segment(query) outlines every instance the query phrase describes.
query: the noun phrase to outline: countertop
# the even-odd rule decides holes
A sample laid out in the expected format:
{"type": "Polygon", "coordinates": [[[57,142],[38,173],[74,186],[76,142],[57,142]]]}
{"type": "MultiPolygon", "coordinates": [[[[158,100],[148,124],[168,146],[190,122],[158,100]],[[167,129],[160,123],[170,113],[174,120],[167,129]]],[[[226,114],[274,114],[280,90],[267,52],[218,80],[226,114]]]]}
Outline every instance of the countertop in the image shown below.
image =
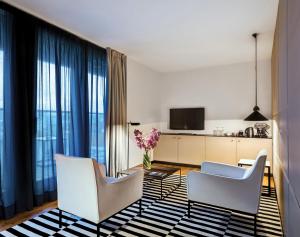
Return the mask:
{"type": "Polygon", "coordinates": [[[224,136],[209,134],[203,134],[187,133],[175,133],[163,132],[160,134],[165,135],[178,135],[195,136],[199,136],[216,137],[221,137],[238,138],[249,138],[266,139],[272,139],[272,137],[267,137],[263,138],[259,137],[248,137],[242,136],[244,137],[236,136],[228,136],[222,135],[224,136]]]}

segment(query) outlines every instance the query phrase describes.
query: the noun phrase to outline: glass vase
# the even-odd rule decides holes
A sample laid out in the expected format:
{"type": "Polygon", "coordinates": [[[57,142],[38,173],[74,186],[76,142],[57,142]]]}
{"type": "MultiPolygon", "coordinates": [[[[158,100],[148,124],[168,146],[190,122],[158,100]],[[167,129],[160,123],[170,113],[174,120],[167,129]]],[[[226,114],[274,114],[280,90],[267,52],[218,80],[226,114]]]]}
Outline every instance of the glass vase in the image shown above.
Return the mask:
{"type": "Polygon", "coordinates": [[[149,170],[151,169],[151,162],[150,157],[147,151],[143,156],[143,168],[149,170]]]}

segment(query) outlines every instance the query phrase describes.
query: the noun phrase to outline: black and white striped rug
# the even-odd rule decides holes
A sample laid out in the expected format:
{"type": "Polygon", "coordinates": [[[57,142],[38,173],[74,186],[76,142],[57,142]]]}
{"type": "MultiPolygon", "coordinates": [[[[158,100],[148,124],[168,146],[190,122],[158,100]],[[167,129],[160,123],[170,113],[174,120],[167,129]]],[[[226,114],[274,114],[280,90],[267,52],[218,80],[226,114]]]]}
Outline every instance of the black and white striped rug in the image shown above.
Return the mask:
{"type": "MultiPolygon", "coordinates": [[[[101,236],[207,236],[253,236],[253,217],[239,214],[222,209],[214,208],[199,204],[194,204],[191,213],[191,219],[187,218],[187,201],[185,179],[184,175],[182,178],[182,185],[176,190],[174,185],[178,182],[179,177],[176,174],[164,181],[164,192],[166,196],[163,200],[157,199],[160,195],[160,182],[147,181],[144,186],[143,209],[142,216],[138,216],[138,204],[134,204],[118,213],[101,224],[101,236]],[[168,194],[166,190],[174,190],[168,194]]],[[[58,209],[53,209],[34,218],[1,232],[0,236],[28,236],[32,237],[39,236],[66,236],[70,237],[77,236],[96,236],[96,225],[88,221],[66,213],[63,216],[63,229],[58,229],[58,209]]],[[[257,231],[258,236],[282,236],[282,231],[276,197],[274,188],[271,197],[264,195],[268,191],[265,189],[262,197],[258,216],[257,231]]]]}

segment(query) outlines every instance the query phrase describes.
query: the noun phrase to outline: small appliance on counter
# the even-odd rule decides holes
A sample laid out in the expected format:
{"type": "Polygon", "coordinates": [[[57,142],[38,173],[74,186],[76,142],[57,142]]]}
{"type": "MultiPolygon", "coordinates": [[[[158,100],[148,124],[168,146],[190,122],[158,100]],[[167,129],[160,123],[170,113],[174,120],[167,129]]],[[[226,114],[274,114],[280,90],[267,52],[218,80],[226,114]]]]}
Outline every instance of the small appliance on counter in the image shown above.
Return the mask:
{"type": "Polygon", "coordinates": [[[243,130],[239,130],[238,134],[237,132],[237,137],[244,137],[244,133],[243,130]]]}
{"type": "Polygon", "coordinates": [[[248,137],[254,137],[254,131],[253,127],[249,127],[245,129],[245,136],[248,137]]]}
{"type": "Polygon", "coordinates": [[[223,136],[224,134],[224,128],[222,127],[218,127],[214,130],[213,131],[213,135],[216,136],[223,136]]]}
{"type": "Polygon", "coordinates": [[[228,132],[225,132],[223,135],[227,137],[232,136],[232,134],[228,132]]]}
{"type": "Polygon", "coordinates": [[[254,125],[254,129],[255,128],[257,132],[256,131],[256,136],[254,137],[264,138],[268,138],[268,134],[269,134],[267,130],[271,128],[270,127],[268,124],[264,123],[257,123],[254,125]]]}

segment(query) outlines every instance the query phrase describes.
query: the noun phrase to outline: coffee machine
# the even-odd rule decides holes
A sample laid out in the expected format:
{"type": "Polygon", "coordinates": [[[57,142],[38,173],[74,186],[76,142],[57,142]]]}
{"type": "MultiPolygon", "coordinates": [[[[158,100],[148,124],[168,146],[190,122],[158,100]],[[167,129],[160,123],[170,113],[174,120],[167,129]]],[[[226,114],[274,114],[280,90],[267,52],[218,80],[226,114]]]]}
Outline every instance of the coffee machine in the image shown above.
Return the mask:
{"type": "Polygon", "coordinates": [[[267,138],[269,133],[268,134],[268,130],[270,127],[268,124],[264,123],[256,123],[254,126],[254,127],[256,130],[257,131],[255,137],[263,138],[267,138]]]}

